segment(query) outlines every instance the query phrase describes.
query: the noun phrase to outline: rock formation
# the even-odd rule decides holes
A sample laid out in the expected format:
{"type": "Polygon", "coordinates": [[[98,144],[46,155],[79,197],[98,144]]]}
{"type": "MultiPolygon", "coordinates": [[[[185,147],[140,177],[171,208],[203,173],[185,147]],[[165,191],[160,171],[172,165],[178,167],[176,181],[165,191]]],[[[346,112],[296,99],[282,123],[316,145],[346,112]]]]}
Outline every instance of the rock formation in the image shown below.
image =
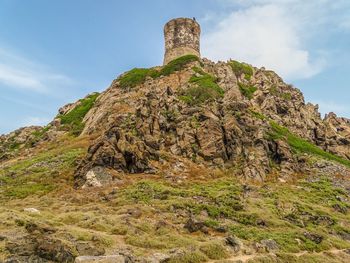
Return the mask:
{"type": "Polygon", "coordinates": [[[286,84],[273,72],[232,61],[215,63],[205,59],[186,64],[183,68],[168,75],[155,78],[147,77],[144,82],[130,89],[119,87],[123,76],[113,82],[110,88],[99,97],[87,116],[83,134],[103,133],[89,149],[88,154],[77,170],[76,177],[76,186],[82,186],[86,180],[86,174],[95,167],[103,167],[129,173],[155,172],[150,162],[159,159],[162,152],[187,158],[197,163],[204,163],[211,166],[226,167],[239,167],[243,177],[264,180],[268,174],[277,172],[284,176],[305,171],[312,168],[306,166],[304,157],[295,153],[295,149],[285,139],[272,136],[275,131],[274,123],[294,136],[348,160],[350,149],[347,145],[349,136],[349,121],[330,114],[323,120],[318,111],[318,107],[304,101],[303,95],[298,89],[286,84]],[[222,94],[216,97],[212,95],[214,87],[222,89],[222,94]],[[244,73],[237,67],[246,68],[249,72],[244,73]]]}

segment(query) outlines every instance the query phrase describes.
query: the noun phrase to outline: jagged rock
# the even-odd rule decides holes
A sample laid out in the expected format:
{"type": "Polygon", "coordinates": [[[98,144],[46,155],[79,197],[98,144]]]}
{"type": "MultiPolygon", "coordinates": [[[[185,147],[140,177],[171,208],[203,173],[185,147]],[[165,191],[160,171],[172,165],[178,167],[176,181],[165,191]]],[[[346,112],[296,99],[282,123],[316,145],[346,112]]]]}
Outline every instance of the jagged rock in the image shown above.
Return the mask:
{"type": "Polygon", "coordinates": [[[164,263],[169,261],[171,257],[170,255],[161,253],[156,253],[146,259],[146,262],[149,263],[164,263]]]}
{"type": "MultiPolygon", "coordinates": [[[[249,78],[244,74],[238,74],[232,70],[230,63],[221,62],[215,63],[203,58],[202,62],[194,62],[168,76],[162,76],[155,78],[146,78],[145,82],[131,89],[124,89],[120,87],[119,79],[115,80],[107,90],[101,94],[93,107],[84,118],[85,127],[82,135],[97,133],[101,134],[91,145],[86,156],[77,169],[75,175],[75,187],[102,186],[93,170],[97,167],[130,173],[152,173],[157,172],[151,163],[157,160],[163,151],[171,155],[190,159],[198,164],[204,163],[210,166],[221,167],[239,166],[241,175],[246,178],[262,181],[272,172],[280,172],[285,177],[294,173],[301,173],[313,170],[307,160],[295,155],[291,148],[284,139],[274,139],[268,136],[271,131],[270,120],[289,129],[293,133],[322,148],[350,160],[348,144],[350,127],[349,120],[329,114],[323,121],[316,105],[306,103],[300,90],[288,85],[274,72],[252,67],[252,74],[249,78]],[[225,91],[223,97],[197,104],[185,103],[181,98],[182,92],[194,86],[190,79],[193,75],[200,79],[201,74],[193,70],[194,65],[215,78],[216,83],[225,91]],[[244,96],[241,90],[243,85],[252,86],[257,90],[250,97],[244,96]]],[[[69,111],[73,106],[69,105],[61,110],[62,114],[69,111]]]]}
{"type": "Polygon", "coordinates": [[[26,145],[31,146],[31,140],[32,142],[35,138],[35,132],[36,132],[42,129],[42,127],[38,126],[28,126],[30,127],[26,127],[18,129],[6,135],[0,135],[0,162],[3,161],[7,160],[13,157],[14,155],[14,151],[20,149],[24,148],[26,145]]]}
{"type": "Polygon", "coordinates": [[[265,239],[267,240],[262,240],[258,243],[256,243],[256,250],[259,251],[263,250],[264,251],[268,252],[275,251],[279,249],[279,247],[275,240],[271,239],[265,239]]]}
{"type": "Polygon", "coordinates": [[[228,236],[226,239],[226,244],[232,247],[234,251],[235,252],[237,253],[238,252],[242,249],[243,245],[243,243],[235,236],[228,236]]]}
{"type": "Polygon", "coordinates": [[[73,253],[70,248],[66,246],[63,242],[57,239],[44,238],[36,240],[37,246],[35,250],[35,254],[42,258],[56,262],[66,262],[64,263],[74,262],[75,258],[73,253]]]}
{"type": "Polygon", "coordinates": [[[310,240],[316,243],[317,244],[321,243],[323,241],[324,237],[318,234],[314,233],[313,233],[306,231],[305,233],[304,231],[304,236],[310,240]]]}
{"type": "Polygon", "coordinates": [[[79,255],[86,256],[100,256],[105,254],[105,249],[100,247],[97,247],[87,242],[80,242],[76,245],[76,249],[79,254],[79,255]]]}
{"type": "Polygon", "coordinates": [[[325,116],[324,122],[326,126],[325,137],[326,135],[326,142],[325,140],[326,149],[333,153],[337,154],[350,160],[350,119],[338,117],[334,113],[330,113],[325,116]]]}
{"type": "Polygon", "coordinates": [[[86,175],[86,179],[85,183],[82,187],[82,188],[93,187],[100,187],[104,185],[108,185],[112,180],[112,176],[108,173],[105,171],[104,167],[96,166],[89,170],[86,175]]]}
{"type": "Polygon", "coordinates": [[[196,232],[203,229],[205,226],[204,222],[195,220],[195,219],[191,217],[189,220],[188,218],[188,220],[184,226],[184,228],[188,230],[191,233],[196,232]]]}

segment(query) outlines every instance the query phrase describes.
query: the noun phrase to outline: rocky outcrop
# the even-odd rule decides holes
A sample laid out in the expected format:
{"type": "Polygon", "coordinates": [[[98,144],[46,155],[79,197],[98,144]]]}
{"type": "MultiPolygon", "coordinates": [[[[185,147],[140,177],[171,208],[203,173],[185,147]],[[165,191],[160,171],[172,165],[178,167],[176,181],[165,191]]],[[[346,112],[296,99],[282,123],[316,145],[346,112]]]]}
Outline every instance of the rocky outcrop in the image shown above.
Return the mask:
{"type": "Polygon", "coordinates": [[[205,59],[200,62],[192,62],[181,69],[169,75],[155,78],[147,77],[145,82],[129,89],[122,88],[119,83],[119,79],[115,80],[107,91],[101,94],[95,105],[84,118],[85,126],[82,134],[103,133],[89,148],[88,153],[78,168],[75,175],[76,187],[99,186],[110,182],[111,177],[105,176],[108,169],[130,173],[156,172],[151,163],[158,160],[162,152],[191,159],[194,163],[204,163],[210,166],[227,167],[237,167],[244,177],[262,181],[270,172],[277,171],[284,175],[305,171],[306,163],[304,159],[296,156],[286,141],[270,137],[272,121],[288,129],[292,133],[326,150],[349,160],[349,123],[347,119],[337,117],[330,114],[322,121],[317,105],[305,104],[302,93],[297,89],[284,83],[274,72],[251,67],[247,73],[235,72],[231,62],[225,63],[221,62],[217,64],[205,59]],[[224,96],[195,103],[190,103],[182,99],[185,90],[193,89],[201,84],[201,93],[217,84],[224,92],[224,96]],[[203,81],[195,83],[194,78],[203,81]]]}
{"type": "Polygon", "coordinates": [[[325,134],[325,146],[328,151],[336,154],[348,159],[350,159],[350,119],[338,117],[334,113],[330,113],[325,116],[324,122],[326,127],[325,134]]]}
{"type": "Polygon", "coordinates": [[[49,262],[63,262],[67,263],[74,262],[75,259],[74,250],[69,246],[53,235],[57,231],[51,227],[45,226],[40,226],[29,222],[26,226],[27,234],[23,236],[19,237],[14,237],[7,241],[5,247],[9,255],[8,259],[4,262],[42,262],[44,263],[49,262]]]}
{"type": "Polygon", "coordinates": [[[32,146],[32,145],[36,140],[37,135],[35,134],[38,132],[43,128],[39,126],[29,126],[31,127],[26,127],[18,129],[6,135],[0,135],[0,162],[8,159],[14,156],[15,151],[16,151],[27,146],[32,146]]]}

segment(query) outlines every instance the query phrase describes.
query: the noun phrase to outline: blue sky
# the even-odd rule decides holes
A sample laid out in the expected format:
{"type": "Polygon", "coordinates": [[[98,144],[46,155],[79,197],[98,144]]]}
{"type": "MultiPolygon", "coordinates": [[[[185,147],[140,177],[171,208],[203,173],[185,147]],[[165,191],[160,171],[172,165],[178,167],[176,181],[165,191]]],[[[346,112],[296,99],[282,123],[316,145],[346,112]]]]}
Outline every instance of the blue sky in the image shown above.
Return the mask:
{"type": "Polygon", "coordinates": [[[196,17],[202,27],[202,55],[214,61],[232,58],[274,70],[288,82],[302,90],[307,101],[319,104],[322,113],[333,111],[342,116],[350,117],[350,86],[348,81],[350,73],[350,0],[205,0],[127,0],[63,0],[57,1],[35,0],[28,1],[16,0],[0,0],[0,133],[6,133],[18,127],[32,124],[41,125],[48,123],[57,113],[58,108],[69,102],[73,102],[91,92],[105,90],[114,78],[123,72],[134,67],[149,67],[161,64],[164,52],[163,35],[163,25],[170,19],[176,17],[196,17]]]}

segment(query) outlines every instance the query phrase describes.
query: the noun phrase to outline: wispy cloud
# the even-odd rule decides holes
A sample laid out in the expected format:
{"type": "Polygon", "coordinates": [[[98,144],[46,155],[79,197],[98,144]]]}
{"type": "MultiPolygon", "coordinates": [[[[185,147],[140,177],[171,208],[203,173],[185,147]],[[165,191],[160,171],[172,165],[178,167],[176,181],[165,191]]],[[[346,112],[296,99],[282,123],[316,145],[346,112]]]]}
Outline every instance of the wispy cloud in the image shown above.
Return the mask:
{"type": "MultiPolygon", "coordinates": [[[[319,0],[315,1],[287,0],[219,0],[217,1],[227,8],[230,12],[225,11],[226,15],[220,16],[214,21],[215,25],[210,32],[204,34],[202,44],[202,53],[209,58],[217,60],[226,60],[231,58],[243,61],[259,66],[264,66],[277,71],[281,75],[289,80],[299,79],[312,77],[322,71],[327,63],[327,52],[323,50],[319,52],[311,52],[305,43],[309,38],[316,37],[323,26],[328,26],[340,27],[340,21],[344,21],[343,28],[347,25],[344,19],[340,20],[338,13],[350,6],[348,1],[341,1],[319,0]]],[[[211,14],[211,18],[216,17],[211,14]]]]}
{"type": "Polygon", "coordinates": [[[38,117],[32,116],[28,116],[30,117],[26,117],[22,122],[20,126],[42,126],[47,124],[51,121],[50,120],[49,118],[38,117]]]}
{"type": "Polygon", "coordinates": [[[48,69],[48,67],[42,64],[28,59],[15,53],[15,52],[0,47],[0,85],[0,89],[6,88],[27,90],[40,93],[49,93],[53,92],[54,88],[59,86],[66,85],[70,85],[74,82],[71,79],[63,74],[60,74],[48,69]]]}

